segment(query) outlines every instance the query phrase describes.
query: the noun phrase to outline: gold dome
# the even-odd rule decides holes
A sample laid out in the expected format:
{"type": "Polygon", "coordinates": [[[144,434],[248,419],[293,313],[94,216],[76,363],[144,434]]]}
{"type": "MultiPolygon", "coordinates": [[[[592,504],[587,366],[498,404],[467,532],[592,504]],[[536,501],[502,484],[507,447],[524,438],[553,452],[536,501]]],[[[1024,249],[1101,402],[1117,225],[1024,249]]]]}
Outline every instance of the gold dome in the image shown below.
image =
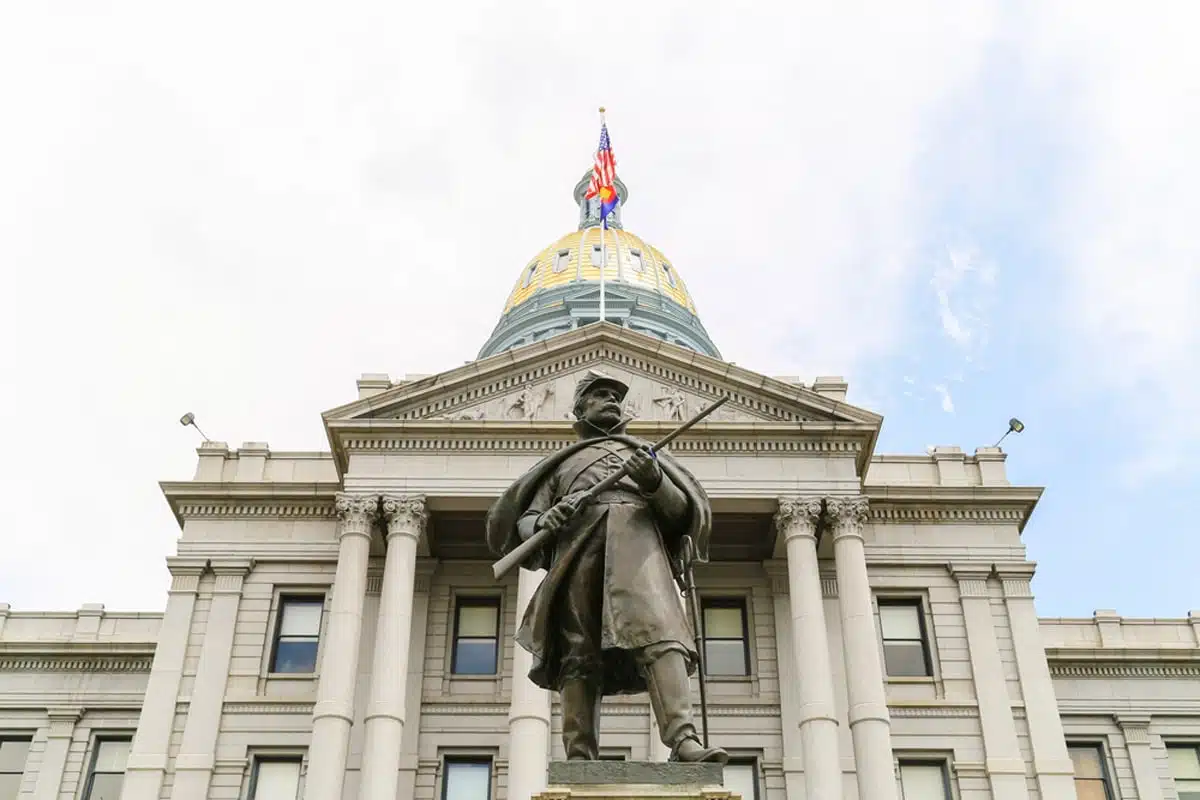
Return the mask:
{"type": "MultiPolygon", "coordinates": [[[[544,249],[524,267],[504,307],[505,314],[541,290],[581,283],[598,283],[600,278],[599,268],[593,265],[592,251],[596,253],[595,260],[599,260],[600,232],[599,227],[589,227],[565,235],[544,249]]],[[[604,233],[607,268],[605,275],[606,284],[626,284],[657,292],[696,314],[695,306],[686,286],[670,261],[656,248],[628,231],[609,228],[604,233]]]]}

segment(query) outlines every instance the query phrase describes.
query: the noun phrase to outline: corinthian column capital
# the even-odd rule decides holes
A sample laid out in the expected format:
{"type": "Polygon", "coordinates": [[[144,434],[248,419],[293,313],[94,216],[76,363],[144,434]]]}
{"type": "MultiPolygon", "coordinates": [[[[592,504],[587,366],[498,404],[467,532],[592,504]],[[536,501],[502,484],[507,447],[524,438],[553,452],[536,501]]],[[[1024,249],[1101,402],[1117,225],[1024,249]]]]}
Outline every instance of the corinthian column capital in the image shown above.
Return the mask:
{"type": "Polygon", "coordinates": [[[387,525],[388,537],[406,535],[418,539],[423,535],[428,517],[428,512],[425,497],[420,495],[392,496],[388,495],[383,497],[382,505],[383,515],[387,525]]]}
{"type": "Polygon", "coordinates": [[[782,536],[785,542],[797,536],[811,537],[815,539],[817,526],[822,509],[822,500],[817,497],[784,497],[778,499],[778,508],[774,519],[777,530],[782,536]]]}
{"type": "Polygon", "coordinates": [[[361,494],[339,493],[335,499],[335,511],[341,523],[340,536],[351,534],[369,536],[372,522],[378,510],[379,500],[378,495],[368,494],[361,494]]]}
{"type": "Polygon", "coordinates": [[[862,529],[867,517],[868,509],[868,499],[863,496],[852,496],[850,497],[827,497],[825,501],[826,512],[832,524],[835,539],[845,536],[862,536],[862,529]]]}

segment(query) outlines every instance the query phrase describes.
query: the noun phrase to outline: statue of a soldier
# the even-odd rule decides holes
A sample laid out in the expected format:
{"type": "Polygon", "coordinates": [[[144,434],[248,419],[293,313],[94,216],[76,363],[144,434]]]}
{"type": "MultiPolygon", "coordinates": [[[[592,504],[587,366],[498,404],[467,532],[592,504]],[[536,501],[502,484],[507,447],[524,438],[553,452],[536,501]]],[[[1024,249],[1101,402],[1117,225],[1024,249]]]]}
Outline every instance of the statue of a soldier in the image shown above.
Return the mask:
{"type": "Polygon", "coordinates": [[[663,742],[676,762],[727,761],[727,754],[720,748],[703,746],[693,722],[689,677],[699,665],[692,626],[680,602],[675,565],[682,537],[691,535],[698,559],[706,560],[712,514],[706,493],[694,476],[665,453],[652,453],[647,444],[624,433],[622,403],[629,388],[619,380],[593,371],[578,383],[574,397],[575,428],[581,439],[535,465],[497,500],[487,517],[487,540],[492,551],[502,557],[542,528],[566,525],[521,566],[548,572],[533,596],[517,632],[516,641],[534,656],[529,678],[538,686],[561,693],[565,753],[568,760],[598,760],[598,732],[602,696],[648,692],[663,742]],[[615,487],[581,506],[584,493],[629,461],[630,471],[615,487]]]}

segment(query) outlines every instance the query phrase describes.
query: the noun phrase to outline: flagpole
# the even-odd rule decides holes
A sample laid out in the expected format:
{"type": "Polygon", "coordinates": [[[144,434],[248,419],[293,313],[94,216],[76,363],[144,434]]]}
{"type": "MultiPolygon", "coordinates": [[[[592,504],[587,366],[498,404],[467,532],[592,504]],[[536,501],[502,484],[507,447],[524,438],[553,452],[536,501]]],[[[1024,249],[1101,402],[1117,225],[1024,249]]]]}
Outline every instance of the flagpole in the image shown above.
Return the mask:
{"type": "MultiPolygon", "coordinates": [[[[605,276],[607,259],[606,254],[605,231],[606,225],[603,210],[604,204],[602,195],[597,195],[598,213],[600,220],[600,239],[601,249],[599,295],[599,318],[601,322],[605,321],[606,313],[605,276]]],[[[601,116],[602,128],[605,124],[605,108],[600,106],[599,111],[601,116]]]]}

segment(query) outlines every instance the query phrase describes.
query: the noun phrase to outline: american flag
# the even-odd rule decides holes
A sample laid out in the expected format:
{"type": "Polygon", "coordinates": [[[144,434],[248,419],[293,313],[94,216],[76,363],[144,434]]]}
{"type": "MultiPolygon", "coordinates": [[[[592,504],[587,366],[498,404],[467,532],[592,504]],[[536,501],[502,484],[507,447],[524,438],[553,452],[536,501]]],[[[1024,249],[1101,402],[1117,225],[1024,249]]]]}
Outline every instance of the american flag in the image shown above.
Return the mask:
{"type": "Polygon", "coordinates": [[[615,206],[617,202],[617,194],[614,187],[615,175],[615,158],[612,150],[606,125],[602,122],[599,147],[596,153],[592,177],[585,197],[589,199],[599,196],[601,200],[601,218],[605,219],[615,206]]]}

